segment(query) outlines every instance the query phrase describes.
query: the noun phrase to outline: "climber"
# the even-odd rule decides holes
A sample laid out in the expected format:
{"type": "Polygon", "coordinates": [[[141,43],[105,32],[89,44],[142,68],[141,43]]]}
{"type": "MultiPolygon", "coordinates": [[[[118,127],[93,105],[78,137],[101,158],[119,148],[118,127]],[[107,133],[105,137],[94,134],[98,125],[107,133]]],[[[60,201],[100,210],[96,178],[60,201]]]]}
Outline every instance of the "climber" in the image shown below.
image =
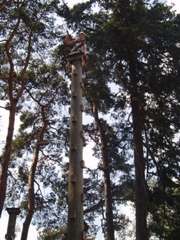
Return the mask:
{"type": "Polygon", "coordinates": [[[85,33],[81,32],[80,33],[78,38],[74,40],[72,38],[68,31],[67,30],[67,34],[65,39],[65,43],[68,45],[74,45],[71,51],[71,53],[79,52],[83,52],[85,54],[82,57],[82,66],[85,66],[87,63],[88,58],[86,54],[87,47],[86,42],[86,37],[85,33]]]}

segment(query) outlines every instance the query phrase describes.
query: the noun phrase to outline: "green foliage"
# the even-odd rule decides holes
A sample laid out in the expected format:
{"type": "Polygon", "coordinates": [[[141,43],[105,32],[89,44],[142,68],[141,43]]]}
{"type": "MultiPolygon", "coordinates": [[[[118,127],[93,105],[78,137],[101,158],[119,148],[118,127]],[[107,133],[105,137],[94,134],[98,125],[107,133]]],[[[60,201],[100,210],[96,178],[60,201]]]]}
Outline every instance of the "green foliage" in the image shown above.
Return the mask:
{"type": "Polygon", "coordinates": [[[158,186],[154,187],[153,191],[150,192],[149,197],[150,195],[149,208],[151,216],[149,225],[150,233],[155,233],[157,237],[159,237],[162,239],[178,239],[179,227],[180,220],[179,215],[179,203],[180,197],[178,184],[177,186],[175,182],[172,182],[169,186],[164,189],[160,186],[158,186]],[[173,188],[172,185],[176,185],[173,188]],[[153,203],[155,202],[156,204],[153,203]]]}
{"type": "Polygon", "coordinates": [[[65,228],[59,228],[61,229],[55,228],[57,229],[49,230],[51,229],[46,230],[39,234],[38,239],[39,240],[59,240],[59,239],[64,237],[64,235],[67,231],[67,229],[65,228]]]}
{"type": "MultiPolygon", "coordinates": [[[[141,108],[143,122],[144,156],[146,156],[147,180],[151,179],[154,175],[158,176],[163,188],[167,187],[173,189],[175,186],[173,179],[178,183],[179,175],[178,164],[179,158],[179,154],[177,142],[177,137],[179,126],[179,112],[178,108],[179,98],[179,62],[178,58],[179,54],[179,43],[180,39],[179,30],[179,16],[172,12],[170,7],[156,1],[152,3],[148,1],[98,1],[100,8],[97,13],[88,12],[87,16],[77,14],[76,22],[79,22],[88,36],[88,43],[90,47],[90,64],[85,74],[85,84],[88,110],[91,109],[90,101],[94,101],[99,110],[106,114],[114,106],[113,118],[120,121],[113,125],[122,133],[118,135],[117,143],[124,142],[123,153],[128,157],[128,152],[132,145],[131,115],[122,111],[130,107],[130,94],[133,90],[130,84],[130,80],[131,74],[129,61],[133,58],[135,62],[135,73],[137,81],[137,92],[138,102],[141,108]],[[118,93],[117,97],[111,95],[110,91],[104,91],[108,86],[109,81],[119,85],[118,93]],[[123,123],[122,118],[126,119],[123,123]]],[[[97,157],[101,157],[100,151],[98,151],[98,135],[97,131],[93,130],[93,124],[89,125],[89,133],[95,141],[97,145],[94,149],[97,157]],[[93,137],[93,131],[96,135],[93,137]]],[[[116,148],[110,140],[111,138],[107,132],[110,147],[110,156],[115,159],[116,148]]],[[[164,190],[163,201],[167,198],[171,200],[171,194],[164,190]]],[[[74,7],[71,11],[73,15],[81,9],[80,3],[78,7],[74,7]]],[[[154,197],[153,204],[160,207],[154,197]]],[[[162,193],[158,187],[158,192],[162,197],[162,193]]],[[[172,206],[176,207],[178,203],[174,202],[172,206]]],[[[171,209],[171,205],[167,205],[167,209],[171,209]]],[[[177,219],[177,212],[173,219],[177,219]]],[[[104,126],[107,122],[102,120],[104,126]]],[[[152,210],[151,215],[156,214],[152,210]]],[[[157,228],[159,226],[155,220],[157,228]]],[[[118,162],[120,165],[120,156],[118,162]]]]}
{"type": "MultiPolygon", "coordinates": [[[[92,119],[92,109],[94,104],[100,113],[100,121],[107,139],[109,164],[107,168],[111,176],[115,230],[122,236],[129,221],[119,211],[119,206],[127,201],[134,202],[135,198],[134,166],[132,162],[133,138],[130,96],[134,90],[130,83],[131,74],[130,67],[130,61],[133,57],[135,64],[135,73],[137,84],[137,100],[141,110],[141,115],[143,122],[142,130],[144,157],[146,164],[146,174],[148,201],[148,221],[150,235],[169,240],[178,238],[180,222],[179,215],[179,148],[178,144],[179,116],[179,68],[180,16],[171,11],[171,7],[167,6],[163,3],[139,0],[98,1],[94,0],[78,4],[71,9],[65,4],[60,5],[58,1],[32,1],[26,2],[11,1],[10,5],[1,11],[1,39],[0,48],[2,52],[0,59],[1,66],[0,85],[0,100],[7,100],[9,88],[7,83],[11,68],[13,69],[13,92],[16,97],[21,82],[25,80],[25,90],[17,106],[21,123],[18,132],[13,141],[11,159],[9,167],[9,175],[6,205],[19,204],[22,210],[21,216],[25,217],[27,206],[27,181],[33,152],[38,140],[42,125],[41,112],[44,108],[45,117],[48,122],[44,137],[50,144],[41,148],[35,175],[35,211],[33,221],[42,231],[39,236],[39,240],[51,239],[60,239],[66,230],[67,212],[67,173],[62,161],[68,152],[68,129],[69,121],[66,107],[69,103],[69,93],[66,77],[70,77],[65,68],[65,57],[70,49],[62,44],[65,33],[60,32],[63,27],[55,26],[55,16],[63,18],[70,30],[77,32],[83,30],[87,35],[89,63],[83,70],[85,114],[92,119]],[[7,41],[10,41],[10,57],[4,51],[7,41]],[[30,50],[30,59],[27,67],[26,62],[30,50]],[[95,13],[93,10],[96,3],[99,7],[95,13]]],[[[95,236],[97,229],[93,221],[100,215],[104,222],[104,209],[103,174],[105,170],[101,160],[102,154],[99,138],[99,133],[93,119],[89,124],[83,125],[86,136],[85,144],[94,141],[93,155],[99,159],[98,169],[93,170],[87,169],[84,181],[84,190],[86,194],[85,209],[85,218],[90,226],[89,236],[95,236]]]]}

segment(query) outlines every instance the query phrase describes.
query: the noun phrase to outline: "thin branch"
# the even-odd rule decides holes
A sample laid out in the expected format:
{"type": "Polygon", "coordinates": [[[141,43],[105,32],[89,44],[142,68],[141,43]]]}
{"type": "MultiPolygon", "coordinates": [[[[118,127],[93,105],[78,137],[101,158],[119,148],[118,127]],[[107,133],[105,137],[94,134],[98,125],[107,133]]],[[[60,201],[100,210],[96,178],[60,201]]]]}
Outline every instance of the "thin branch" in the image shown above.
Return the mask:
{"type": "Polygon", "coordinates": [[[21,85],[21,87],[18,92],[16,98],[17,101],[21,96],[23,92],[25,86],[25,82],[24,77],[26,71],[30,60],[31,50],[31,44],[33,32],[32,29],[29,36],[28,47],[28,51],[27,56],[25,61],[25,65],[21,73],[20,79],[22,80],[19,82],[21,85]]]}
{"type": "Polygon", "coordinates": [[[155,159],[153,151],[151,151],[149,145],[147,143],[143,142],[143,146],[145,146],[151,157],[156,167],[158,175],[161,176],[158,165],[155,159]]]}
{"type": "Polygon", "coordinates": [[[91,212],[95,212],[93,211],[97,210],[104,205],[104,200],[100,200],[99,203],[98,203],[95,205],[94,205],[91,207],[85,210],[84,209],[84,214],[91,212]]]}
{"type": "Polygon", "coordinates": [[[7,107],[0,106],[0,108],[2,108],[6,110],[10,110],[10,109],[7,105],[7,107]]]}
{"type": "Polygon", "coordinates": [[[5,45],[5,50],[9,61],[10,67],[10,71],[8,80],[9,82],[9,96],[11,102],[13,99],[13,86],[12,86],[14,74],[14,65],[12,57],[10,51],[10,44],[16,33],[18,29],[20,23],[20,19],[19,17],[15,26],[14,29],[10,35],[10,36],[5,45]]]}
{"type": "Polygon", "coordinates": [[[10,0],[8,0],[0,7],[0,12],[4,7],[5,9],[5,7],[8,3],[10,0]]]}

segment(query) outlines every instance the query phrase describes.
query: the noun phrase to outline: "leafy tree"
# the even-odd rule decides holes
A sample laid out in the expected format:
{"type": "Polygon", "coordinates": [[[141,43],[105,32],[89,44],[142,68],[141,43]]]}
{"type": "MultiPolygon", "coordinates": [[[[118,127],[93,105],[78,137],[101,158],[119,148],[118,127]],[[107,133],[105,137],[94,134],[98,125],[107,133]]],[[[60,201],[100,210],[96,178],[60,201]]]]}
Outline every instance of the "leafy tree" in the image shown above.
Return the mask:
{"type": "Polygon", "coordinates": [[[57,240],[64,237],[64,233],[68,230],[64,229],[56,229],[51,230],[48,230],[47,232],[47,230],[42,233],[38,236],[38,240],[57,240]]]}
{"type": "MultiPolygon", "coordinates": [[[[62,103],[67,104],[67,93],[65,97],[64,94],[66,91],[66,85],[58,74],[57,70],[53,65],[52,67],[45,65],[36,70],[39,74],[35,75],[36,71],[31,72],[29,71],[26,77],[31,77],[31,83],[27,84],[26,89],[26,99],[25,103],[28,105],[34,105],[34,112],[32,108],[23,112],[21,116],[22,124],[21,123],[19,134],[13,143],[13,147],[11,167],[13,167],[12,162],[16,163],[16,159],[23,158],[25,154],[29,153],[33,159],[30,168],[26,165],[19,165],[19,180],[21,181],[25,180],[27,185],[25,185],[26,189],[23,194],[27,193],[22,202],[27,210],[21,238],[26,240],[29,227],[34,211],[39,211],[46,202],[46,208],[48,208],[48,204],[52,201],[53,193],[48,196],[43,196],[41,182],[47,187],[50,183],[46,183],[46,178],[39,180],[41,177],[41,172],[38,168],[38,165],[46,169],[47,168],[47,164],[44,159],[55,162],[56,167],[51,171],[55,171],[60,161],[56,163],[57,159],[59,158],[60,150],[62,146],[60,142],[64,137],[61,137],[63,129],[58,130],[58,125],[59,125],[55,119],[63,115],[59,112],[62,107],[62,103]],[[49,143],[51,150],[53,145],[58,148],[58,152],[56,152],[56,156],[54,156],[55,152],[50,155],[47,148],[40,149],[49,143]],[[50,80],[48,75],[54,71],[53,75],[51,75],[51,82],[45,80],[50,80]],[[43,160],[39,156],[41,151],[44,155],[43,160]],[[53,137],[55,142],[55,137],[60,139],[56,139],[56,144],[52,142],[53,137]],[[61,136],[57,137],[58,133],[61,136]],[[32,151],[33,147],[35,151],[32,151]],[[34,78],[32,75],[33,72],[34,78]],[[37,185],[38,187],[36,192],[37,185]],[[37,80],[35,76],[37,76],[37,80]]],[[[19,197],[23,197],[21,193],[19,197]]],[[[12,172],[17,170],[12,169],[12,172]]],[[[58,175],[54,175],[58,178],[59,179],[58,175]]],[[[15,187],[15,192],[17,191],[15,187]]]]}
{"type": "Polygon", "coordinates": [[[82,26],[89,37],[90,51],[94,52],[98,55],[103,56],[100,62],[95,62],[96,66],[94,70],[99,67],[105,71],[109,70],[107,77],[107,81],[111,81],[114,76],[115,82],[120,85],[120,94],[124,95],[126,101],[119,97],[115,108],[122,108],[122,104],[131,110],[130,116],[133,138],[134,158],[136,190],[136,239],[148,239],[147,223],[148,201],[148,188],[146,177],[151,177],[155,167],[157,170],[157,174],[165,184],[162,177],[164,175],[169,178],[165,165],[173,169],[171,177],[177,178],[178,171],[177,166],[178,157],[171,153],[177,152],[174,141],[179,125],[177,120],[178,112],[179,93],[177,89],[177,82],[179,71],[178,53],[179,49],[178,45],[179,41],[179,16],[171,12],[171,8],[157,1],[153,3],[146,1],[120,1],[113,2],[101,1],[89,1],[85,4],[75,6],[72,10],[66,12],[66,19],[73,29],[77,28],[77,22],[82,26]],[[99,2],[100,10],[93,14],[90,10],[90,5],[96,2],[99,2]],[[71,20],[75,15],[77,20],[72,24],[71,20]],[[174,164],[170,165],[169,159],[173,159],[174,164]],[[81,9],[81,16],[75,14],[81,9]],[[146,168],[148,175],[145,175],[146,168]],[[167,158],[167,153],[170,158],[167,158]]]}
{"type": "MultiPolygon", "coordinates": [[[[103,228],[110,221],[116,231],[123,233],[127,220],[116,211],[118,206],[128,200],[135,202],[136,212],[136,240],[144,240],[153,235],[162,239],[176,239],[179,231],[179,170],[179,144],[177,139],[179,127],[179,84],[178,80],[179,72],[179,16],[172,12],[170,7],[163,3],[139,0],[97,1],[93,0],[84,3],[75,5],[71,10],[65,3],[61,6],[54,0],[51,5],[36,1],[27,4],[27,10],[24,3],[11,2],[11,8],[3,7],[3,26],[7,24],[7,19],[12,17],[13,21],[9,21],[7,33],[3,31],[6,41],[1,41],[1,48],[6,47],[2,57],[1,96],[3,100],[7,99],[7,81],[11,75],[14,96],[18,96],[18,90],[24,88],[15,110],[22,112],[22,124],[20,134],[14,141],[13,153],[9,162],[9,171],[7,201],[12,202],[20,196],[21,204],[24,208],[23,214],[27,211],[28,191],[27,187],[29,168],[29,161],[19,161],[25,158],[24,153],[28,152],[28,159],[32,159],[32,154],[37,140],[41,122],[39,118],[40,108],[34,103],[41,100],[41,106],[45,106],[53,98],[51,93],[59,84],[55,79],[60,71],[66,74],[64,58],[69,50],[62,44],[58,45],[53,53],[53,66],[49,69],[48,64],[41,63],[40,56],[47,56],[51,59],[51,55],[45,55],[44,46],[52,47],[51,43],[57,44],[49,39],[57,36],[50,26],[49,19],[44,20],[44,13],[51,14],[52,8],[60,17],[64,17],[68,27],[73,31],[82,30],[86,32],[89,46],[89,64],[83,73],[85,88],[84,100],[86,111],[93,118],[92,123],[83,126],[88,137],[83,144],[88,144],[89,139],[95,141],[94,154],[97,158],[108,161],[100,161],[98,169],[94,171],[87,169],[89,176],[85,178],[84,187],[87,197],[85,204],[85,219],[90,226],[91,236],[96,232],[96,227],[93,228],[93,222],[96,217],[101,215],[103,228]],[[111,201],[111,218],[105,217],[104,198],[111,201]],[[110,193],[107,197],[103,187],[103,173],[109,180],[109,186],[110,193]],[[22,59],[25,53],[24,46],[31,50],[37,50],[32,52],[33,60],[26,61],[27,55],[22,59]],[[51,91],[45,94],[48,89],[48,80],[53,76],[51,91]],[[29,106],[28,112],[24,103],[29,103],[33,100],[33,108],[29,106]],[[47,39],[36,44],[39,36],[47,39]],[[18,165],[18,177],[13,178],[16,169],[18,165]],[[32,32],[31,48],[27,47],[32,32]],[[94,13],[93,9],[96,3],[99,7],[94,13]],[[16,51],[15,45],[22,50],[16,51]],[[99,148],[102,143],[106,148],[99,148]],[[16,75],[12,72],[16,67],[16,75]],[[21,190],[26,194],[21,196],[21,190]],[[112,123],[108,122],[111,116],[112,123]],[[112,88],[117,89],[112,93],[112,88]],[[31,28],[31,24],[37,28],[31,28]],[[16,30],[16,26],[22,26],[16,30]],[[20,34],[25,38],[21,39],[20,34]],[[59,66],[58,70],[54,65],[59,66]]],[[[35,205],[34,222],[44,229],[44,238],[51,234],[50,228],[58,234],[60,227],[65,227],[67,207],[66,203],[67,173],[59,174],[57,168],[62,167],[59,161],[61,157],[60,150],[63,144],[66,152],[67,146],[67,132],[66,125],[68,121],[66,117],[62,117],[62,121],[56,118],[59,114],[58,106],[67,102],[67,92],[61,80],[61,93],[57,92],[58,105],[53,103],[52,110],[47,112],[48,124],[45,136],[50,144],[42,150],[42,155],[38,160],[35,177],[35,205]],[[50,192],[43,196],[41,182],[44,188],[48,188],[50,192]],[[56,139],[57,133],[60,137],[56,144],[51,143],[52,139],[56,139]]],[[[104,232],[108,239],[112,239],[105,228],[104,232]]],[[[58,36],[61,43],[64,36],[58,36]]]]}
{"type": "MultiPolygon", "coordinates": [[[[94,123],[85,126],[85,130],[89,135],[90,139],[94,141],[96,145],[94,149],[96,156],[100,159],[99,168],[102,172],[103,170],[104,191],[103,195],[105,208],[104,212],[103,223],[105,218],[105,223],[103,229],[104,234],[107,239],[114,239],[114,229],[118,229],[116,218],[118,216],[117,211],[115,206],[119,204],[117,200],[125,201],[129,199],[129,197],[124,198],[118,190],[117,190],[119,186],[116,188],[113,178],[117,179],[118,171],[123,175],[124,179],[122,182],[128,180],[125,176],[125,172],[129,173],[130,167],[127,168],[128,164],[126,162],[125,157],[122,152],[121,145],[121,140],[123,135],[119,134],[117,138],[117,133],[114,126],[110,126],[107,121],[102,118],[107,117],[110,111],[114,102],[114,95],[106,84],[107,82],[107,72],[103,70],[98,66],[94,65],[92,60],[92,66],[88,67],[85,79],[85,93],[87,113],[92,115],[94,119],[94,123]]],[[[99,56],[95,56],[91,55],[91,57],[97,60],[99,56]]]]}
{"type": "Polygon", "coordinates": [[[0,190],[1,194],[0,201],[0,216],[1,214],[5,199],[7,184],[8,170],[14,127],[15,115],[18,110],[17,106],[22,95],[26,84],[26,80],[25,75],[28,68],[32,63],[35,56],[43,56],[47,49],[53,46],[54,42],[56,36],[53,29],[55,19],[52,15],[54,6],[53,1],[38,1],[34,0],[29,2],[23,1],[11,1],[8,6],[1,8],[1,44],[0,46],[2,51],[1,60],[1,100],[8,100],[8,106],[5,108],[9,110],[9,124],[5,147],[1,159],[2,168],[0,175],[0,190]]]}

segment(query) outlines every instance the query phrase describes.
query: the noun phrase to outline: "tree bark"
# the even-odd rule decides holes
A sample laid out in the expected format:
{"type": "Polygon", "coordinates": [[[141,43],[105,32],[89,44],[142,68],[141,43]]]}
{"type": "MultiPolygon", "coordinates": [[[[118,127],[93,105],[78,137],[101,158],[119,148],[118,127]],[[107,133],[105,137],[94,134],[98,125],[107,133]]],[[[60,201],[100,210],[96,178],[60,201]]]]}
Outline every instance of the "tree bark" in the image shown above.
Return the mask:
{"type": "Polygon", "coordinates": [[[10,156],[11,152],[11,148],[13,136],[14,130],[15,117],[16,109],[16,102],[14,98],[11,102],[10,109],[9,118],[8,131],[6,139],[6,143],[4,152],[2,158],[2,168],[0,174],[0,216],[1,216],[5,199],[6,193],[7,184],[8,170],[10,156]]]}
{"type": "Polygon", "coordinates": [[[34,207],[35,201],[34,185],[35,175],[36,169],[38,161],[39,152],[41,145],[40,143],[43,139],[44,135],[47,125],[47,123],[45,115],[44,107],[42,107],[41,112],[42,120],[43,122],[41,130],[35,147],[33,159],[29,173],[28,180],[28,209],[25,221],[24,220],[23,227],[21,236],[21,240],[26,240],[28,235],[29,227],[33,216],[35,205],[34,207]]]}
{"type": "Polygon", "coordinates": [[[134,52],[134,55],[133,53],[129,62],[130,72],[130,83],[131,105],[132,109],[133,131],[133,136],[134,152],[135,174],[135,197],[136,219],[136,240],[148,240],[148,234],[146,218],[147,204],[146,182],[145,181],[145,161],[143,155],[143,149],[142,130],[142,126],[143,126],[141,109],[139,99],[137,87],[136,68],[135,64],[136,60],[135,58],[136,54],[134,52]]]}
{"type": "Polygon", "coordinates": [[[18,99],[14,98],[13,95],[13,85],[14,67],[13,60],[10,51],[10,44],[16,33],[20,23],[20,18],[19,18],[16,23],[16,24],[7,41],[5,45],[5,49],[6,53],[9,63],[10,68],[9,72],[8,83],[8,90],[10,105],[9,112],[10,110],[9,117],[8,131],[7,134],[5,148],[2,157],[2,168],[0,174],[0,216],[1,216],[5,199],[6,193],[7,184],[8,170],[9,163],[11,151],[12,139],[13,139],[14,127],[15,119],[16,107],[18,99]]]}
{"type": "Polygon", "coordinates": [[[13,139],[14,128],[15,120],[16,108],[17,104],[23,93],[25,84],[24,81],[24,75],[28,66],[30,58],[31,51],[31,47],[32,31],[30,32],[28,40],[28,44],[27,55],[25,61],[25,63],[20,75],[20,83],[19,88],[16,95],[14,93],[14,89],[13,85],[15,81],[14,76],[14,65],[13,60],[10,49],[11,42],[13,39],[18,29],[20,24],[21,18],[19,17],[16,22],[15,26],[10,35],[5,45],[5,50],[8,60],[10,68],[9,72],[8,83],[8,92],[10,105],[9,122],[8,127],[8,131],[6,139],[5,149],[2,155],[2,168],[0,172],[0,218],[2,213],[2,212],[6,194],[7,183],[8,173],[8,168],[10,159],[11,151],[11,147],[13,139]]]}
{"type": "Polygon", "coordinates": [[[35,198],[34,189],[34,180],[35,172],[38,160],[39,149],[40,147],[37,142],[34,152],[34,155],[33,160],[29,174],[28,181],[28,210],[25,221],[24,220],[23,227],[21,236],[21,240],[26,240],[28,235],[29,228],[32,218],[34,211],[34,201],[35,203],[34,196],[35,198]]]}
{"type": "Polygon", "coordinates": [[[95,105],[93,105],[93,113],[97,127],[99,131],[101,144],[102,158],[103,163],[104,179],[104,194],[105,198],[106,218],[106,224],[107,236],[107,240],[114,240],[114,227],[113,218],[112,199],[111,187],[110,172],[109,159],[108,154],[108,150],[107,141],[104,128],[98,115],[98,111],[95,105]]]}

